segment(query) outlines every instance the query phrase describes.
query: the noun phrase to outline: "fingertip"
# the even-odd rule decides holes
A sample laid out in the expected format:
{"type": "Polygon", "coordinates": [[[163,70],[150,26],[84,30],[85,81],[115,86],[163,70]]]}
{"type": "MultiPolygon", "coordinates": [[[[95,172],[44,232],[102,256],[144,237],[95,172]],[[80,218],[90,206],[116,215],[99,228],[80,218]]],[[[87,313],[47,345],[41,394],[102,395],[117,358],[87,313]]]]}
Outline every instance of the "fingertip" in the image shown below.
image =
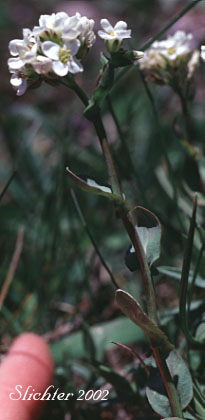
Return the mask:
{"type": "Polygon", "coordinates": [[[54,366],[52,356],[49,348],[45,341],[38,335],[31,333],[24,333],[17,338],[13,343],[8,353],[0,366],[0,419],[9,420],[29,420],[36,419],[42,410],[43,405],[43,401],[32,399],[28,400],[29,394],[33,392],[39,393],[43,393],[51,383],[52,381],[54,366]],[[25,399],[22,398],[29,386],[29,390],[25,399]],[[19,386],[18,390],[22,392],[16,390],[16,386],[19,386]]]}

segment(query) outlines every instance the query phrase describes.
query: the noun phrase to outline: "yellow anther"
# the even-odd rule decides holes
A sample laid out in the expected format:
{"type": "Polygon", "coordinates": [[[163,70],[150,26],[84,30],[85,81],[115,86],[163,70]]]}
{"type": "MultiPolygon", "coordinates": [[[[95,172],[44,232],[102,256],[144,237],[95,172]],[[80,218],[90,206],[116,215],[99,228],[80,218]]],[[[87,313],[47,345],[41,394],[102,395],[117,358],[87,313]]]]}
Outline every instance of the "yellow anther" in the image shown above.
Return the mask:
{"type": "Polygon", "coordinates": [[[61,48],[60,51],[59,57],[61,62],[63,62],[65,64],[69,61],[71,54],[71,50],[68,49],[68,50],[64,48],[61,48]]]}

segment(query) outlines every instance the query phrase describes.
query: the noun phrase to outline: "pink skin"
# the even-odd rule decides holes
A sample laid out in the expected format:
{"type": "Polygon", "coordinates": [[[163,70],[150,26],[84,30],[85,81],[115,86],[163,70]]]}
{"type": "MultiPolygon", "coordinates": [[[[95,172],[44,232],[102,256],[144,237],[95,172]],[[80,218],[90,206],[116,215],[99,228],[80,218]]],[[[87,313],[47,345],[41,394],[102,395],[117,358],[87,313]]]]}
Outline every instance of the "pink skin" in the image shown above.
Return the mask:
{"type": "MultiPolygon", "coordinates": [[[[0,366],[0,420],[37,420],[42,411],[44,401],[35,400],[13,400],[9,398],[9,394],[13,392],[16,398],[20,396],[15,389],[16,385],[22,385],[22,397],[28,386],[31,385],[30,392],[32,392],[34,387],[36,393],[43,393],[52,383],[53,373],[54,367],[51,353],[47,345],[43,339],[37,335],[32,333],[24,333],[17,338],[12,345],[8,353],[0,366]]],[[[52,387],[51,392],[55,391],[52,387]]]]}

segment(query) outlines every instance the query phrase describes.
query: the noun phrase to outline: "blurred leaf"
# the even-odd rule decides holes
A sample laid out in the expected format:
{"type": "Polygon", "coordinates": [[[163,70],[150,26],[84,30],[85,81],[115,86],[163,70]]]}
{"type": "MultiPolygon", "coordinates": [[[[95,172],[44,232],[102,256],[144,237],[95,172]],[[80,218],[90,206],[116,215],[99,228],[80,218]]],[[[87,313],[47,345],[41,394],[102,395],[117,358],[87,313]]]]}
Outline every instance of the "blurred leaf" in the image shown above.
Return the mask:
{"type": "MultiPolygon", "coordinates": [[[[96,349],[96,356],[97,360],[102,360],[104,355],[104,351],[110,348],[113,348],[112,340],[121,342],[125,344],[128,343],[137,341],[138,342],[146,342],[146,337],[142,330],[133,325],[129,320],[123,317],[116,318],[117,319],[90,327],[90,332],[94,342],[96,349]]],[[[73,358],[83,357],[84,353],[83,333],[80,331],[68,335],[70,336],[62,339],[61,339],[56,342],[51,344],[51,348],[54,358],[54,359],[57,364],[61,363],[66,360],[73,358]]]]}
{"type": "MultiPolygon", "coordinates": [[[[165,275],[174,279],[180,280],[181,278],[181,269],[176,267],[164,266],[158,266],[157,269],[159,272],[165,275]]],[[[195,284],[196,286],[201,288],[205,288],[205,281],[200,274],[197,274],[195,284]]],[[[194,274],[192,270],[189,271],[189,276],[188,280],[189,284],[191,284],[193,279],[193,276],[194,274]]]]}
{"type": "Polygon", "coordinates": [[[176,417],[170,417],[162,419],[163,420],[184,420],[182,418],[176,417]]]}

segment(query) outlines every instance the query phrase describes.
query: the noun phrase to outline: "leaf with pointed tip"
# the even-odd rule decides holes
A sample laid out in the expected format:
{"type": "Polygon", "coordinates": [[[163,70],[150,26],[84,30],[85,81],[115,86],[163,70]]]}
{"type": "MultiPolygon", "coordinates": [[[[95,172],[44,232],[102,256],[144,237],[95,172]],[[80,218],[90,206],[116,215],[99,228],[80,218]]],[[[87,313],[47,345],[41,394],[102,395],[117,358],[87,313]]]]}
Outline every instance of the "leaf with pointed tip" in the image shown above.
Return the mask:
{"type": "MultiPolygon", "coordinates": [[[[146,256],[149,267],[151,267],[153,263],[159,259],[160,255],[161,228],[161,225],[156,215],[150,211],[140,206],[137,206],[132,213],[136,222],[135,224],[135,228],[138,234],[146,256]]],[[[131,245],[126,254],[125,258],[125,262],[130,271],[134,271],[139,268],[139,264],[134,247],[135,246],[131,245]]]]}
{"type": "Polygon", "coordinates": [[[151,321],[135,299],[128,293],[124,291],[119,289],[117,290],[115,295],[116,297],[116,301],[123,313],[129,317],[135,324],[142,328],[142,329],[147,335],[151,342],[153,346],[160,346],[163,352],[166,357],[174,347],[170,342],[162,330],[152,321],[151,321]]]}
{"type": "Polygon", "coordinates": [[[124,199],[120,196],[116,194],[113,193],[111,187],[107,185],[101,185],[98,183],[93,179],[89,177],[85,177],[85,179],[84,179],[79,176],[75,174],[67,167],[66,170],[69,176],[75,184],[78,187],[84,191],[92,193],[92,194],[104,196],[116,202],[121,205],[122,205],[128,209],[128,205],[124,199]]]}
{"type": "MultiPolygon", "coordinates": [[[[193,398],[193,392],[192,379],[189,371],[184,361],[176,350],[172,350],[166,359],[166,363],[168,367],[171,376],[176,386],[177,391],[182,409],[185,409],[193,398]]],[[[157,390],[152,388],[148,386],[146,389],[146,394],[149,402],[153,409],[157,413],[161,416],[171,415],[172,413],[168,397],[157,390]]]]}

